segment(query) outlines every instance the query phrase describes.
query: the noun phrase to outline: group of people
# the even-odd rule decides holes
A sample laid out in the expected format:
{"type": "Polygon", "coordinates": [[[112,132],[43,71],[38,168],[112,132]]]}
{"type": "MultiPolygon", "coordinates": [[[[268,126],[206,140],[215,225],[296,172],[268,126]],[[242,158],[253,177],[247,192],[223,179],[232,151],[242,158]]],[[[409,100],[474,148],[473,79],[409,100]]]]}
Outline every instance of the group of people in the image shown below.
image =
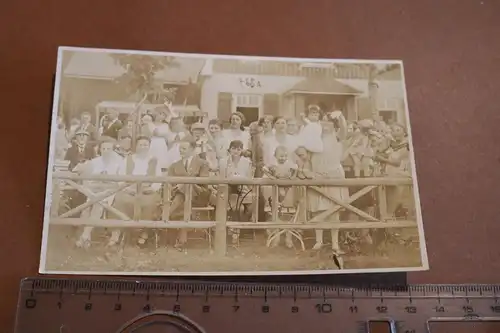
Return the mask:
{"type": "MultiPolygon", "coordinates": [[[[218,119],[186,125],[181,117],[175,117],[165,108],[154,109],[140,117],[140,123],[131,118],[124,124],[120,121],[116,110],[111,110],[98,128],[91,124],[91,114],[83,113],[80,120],[67,128],[59,121],[55,153],[57,159],[67,160],[69,171],[84,174],[139,175],[179,177],[208,177],[212,175],[227,178],[318,179],[337,179],[361,177],[411,177],[408,140],[405,126],[397,123],[392,124],[366,119],[349,123],[340,110],[323,110],[319,105],[310,105],[298,119],[267,115],[246,127],[245,115],[234,111],[229,120],[229,127],[224,126],[218,119]]],[[[101,205],[94,204],[82,212],[80,216],[91,218],[157,220],[161,219],[162,183],[143,185],[138,194],[136,186],[130,186],[104,199],[111,209],[104,210],[101,205]],[[135,208],[138,200],[140,208],[138,213],[135,208]]],[[[256,221],[265,221],[269,208],[277,205],[297,208],[299,200],[305,200],[307,216],[313,217],[337,205],[329,197],[345,201],[360,188],[333,186],[321,186],[322,192],[308,190],[301,192],[293,187],[279,187],[278,202],[274,202],[271,186],[262,186],[257,196],[260,209],[256,221]]],[[[185,185],[174,185],[171,191],[169,220],[182,220],[186,195],[191,192],[193,207],[213,205],[213,186],[195,185],[188,191],[185,185]]],[[[397,187],[387,191],[387,204],[390,215],[397,216],[403,209],[409,209],[401,199],[406,189],[397,187]]],[[[374,192],[360,198],[351,204],[363,211],[375,206],[378,200],[374,192]]],[[[73,208],[91,199],[74,189],[68,193],[68,207],[73,208]]],[[[90,245],[92,227],[85,227],[76,245],[85,247],[90,245]]],[[[177,232],[175,247],[185,247],[188,240],[186,229],[177,232]]],[[[316,230],[314,249],[319,249],[324,245],[323,230],[316,230]]],[[[338,230],[331,229],[332,250],[339,252],[338,230]]],[[[116,245],[120,240],[120,229],[111,231],[108,246],[116,245]]],[[[230,195],[252,190],[244,186],[230,186],[230,195]]],[[[147,243],[148,233],[143,231],[137,241],[139,245],[147,243]]],[[[328,217],[328,221],[340,221],[340,211],[328,217]]],[[[286,233],[285,244],[288,248],[293,246],[290,233],[286,233]]],[[[239,232],[235,229],[231,232],[234,243],[238,241],[239,232]]],[[[251,199],[244,208],[252,205],[251,199]]],[[[278,245],[278,238],[273,245],[278,245]]]]}

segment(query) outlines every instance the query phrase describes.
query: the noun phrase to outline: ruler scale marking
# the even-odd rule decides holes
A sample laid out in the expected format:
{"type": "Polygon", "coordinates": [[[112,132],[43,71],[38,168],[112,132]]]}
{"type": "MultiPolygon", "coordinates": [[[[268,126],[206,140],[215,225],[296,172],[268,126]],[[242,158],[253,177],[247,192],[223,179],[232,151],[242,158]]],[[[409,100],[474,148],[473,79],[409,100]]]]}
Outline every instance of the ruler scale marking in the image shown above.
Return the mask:
{"type": "Polygon", "coordinates": [[[274,331],[274,314],[280,314],[285,319],[279,319],[280,323],[288,327],[288,332],[301,332],[318,326],[317,332],[329,332],[333,321],[341,333],[368,332],[369,322],[375,320],[389,322],[396,333],[425,333],[430,322],[465,321],[500,321],[500,307],[497,303],[498,285],[419,285],[369,288],[364,287],[276,284],[227,283],[213,282],[158,282],[52,279],[29,279],[23,281],[19,300],[17,333],[31,333],[35,327],[41,331],[51,331],[54,327],[71,326],[73,333],[92,331],[98,333],[105,326],[116,329],[141,314],[152,314],[141,319],[154,318],[160,322],[174,318],[160,313],[172,313],[182,323],[181,314],[193,320],[208,332],[217,332],[220,326],[230,333],[229,325],[238,323],[238,332],[244,333],[257,330],[261,333],[274,331]],[[109,321],[90,320],[98,313],[108,315],[109,321]],[[79,322],[83,325],[100,325],[104,326],[78,327],[79,322]],[[57,322],[64,317],[67,322],[57,322]]]}

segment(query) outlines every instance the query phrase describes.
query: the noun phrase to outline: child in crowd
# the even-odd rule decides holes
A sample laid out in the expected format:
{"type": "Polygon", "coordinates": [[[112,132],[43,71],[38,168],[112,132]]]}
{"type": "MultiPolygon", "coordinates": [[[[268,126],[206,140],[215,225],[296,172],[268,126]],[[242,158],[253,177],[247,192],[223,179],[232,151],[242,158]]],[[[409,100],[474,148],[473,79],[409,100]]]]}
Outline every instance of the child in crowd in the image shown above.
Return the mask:
{"type": "Polygon", "coordinates": [[[351,157],[353,162],[353,169],[355,178],[361,177],[361,171],[365,177],[370,174],[371,163],[373,155],[373,151],[369,137],[370,130],[373,126],[372,120],[365,119],[358,122],[358,128],[354,132],[351,137],[351,141],[345,153],[351,157]]]}
{"type": "MultiPolygon", "coordinates": [[[[289,159],[289,154],[287,148],[281,145],[276,147],[274,155],[276,163],[272,165],[266,166],[263,169],[264,173],[264,177],[274,179],[294,179],[297,173],[297,165],[289,159]]],[[[290,208],[295,207],[295,199],[294,192],[291,186],[278,186],[278,207],[290,208]]],[[[271,207],[275,204],[272,199],[272,187],[266,186],[263,189],[263,194],[268,198],[267,201],[271,207]]],[[[292,239],[292,234],[289,232],[285,232],[285,243],[288,248],[293,248],[292,239]]],[[[277,236],[271,246],[277,246],[281,240],[277,236]]],[[[272,234],[273,230],[268,230],[268,234],[272,234]]]]}
{"type": "MultiPolygon", "coordinates": [[[[278,179],[293,179],[296,175],[297,169],[297,165],[289,159],[289,154],[287,148],[281,145],[276,147],[274,155],[276,163],[272,165],[264,167],[264,171],[267,176],[271,178],[278,179]]],[[[290,186],[280,186],[278,189],[279,202],[283,204],[288,192],[289,192],[290,186]]],[[[294,202],[289,202],[292,207],[294,202]]]]}

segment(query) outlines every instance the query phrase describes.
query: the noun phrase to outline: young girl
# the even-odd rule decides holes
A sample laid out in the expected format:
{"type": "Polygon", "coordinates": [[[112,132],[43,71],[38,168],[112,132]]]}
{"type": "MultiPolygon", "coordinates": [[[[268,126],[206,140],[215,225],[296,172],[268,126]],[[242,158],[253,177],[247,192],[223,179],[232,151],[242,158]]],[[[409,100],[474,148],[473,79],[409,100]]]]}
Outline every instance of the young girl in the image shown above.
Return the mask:
{"type": "Polygon", "coordinates": [[[303,143],[305,148],[311,152],[319,153],[323,151],[323,141],[321,140],[322,128],[320,121],[322,114],[320,107],[316,105],[310,105],[306,111],[302,116],[302,120],[304,124],[299,134],[297,141],[303,143]]]}
{"type": "MultiPolygon", "coordinates": [[[[242,152],[244,151],[244,145],[242,141],[238,140],[234,140],[230,142],[228,151],[229,155],[220,161],[219,172],[220,176],[226,178],[252,178],[253,172],[252,163],[250,159],[242,156],[242,152]]],[[[230,207],[238,209],[240,204],[243,206],[251,204],[251,199],[251,195],[246,195],[251,190],[247,187],[249,186],[229,185],[230,207]],[[245,196],[250,202],[245,202],[243,198],[241,204],[240,202],[240,197],[241,195],[245,196]],[[234,200],[235,196],[237,200],[234,200]]],[[[232,236],[232,240],[233,244],[237,244],[239,240],[239,230],[230,229],[229,231],[232,236]]]]}
{"type": "MultiPolygon", "coordinates": [[[[275,148],[275,157],[276,164],[264,167],[263,170],[265,174],[265,177],[275,179],[294,179],[297,173],[297,165],[289,160],[289,156],[287,148],[281,145],[275,148]]],[[[278,204],[282,207],[295,207],[294,194],[291,186],[278,186],[278,204]]],[[[269,204],[271,207],[275,204],[272,200],[272,187],[267,186],[263,187],[263,192],[269,192],[264,194],[268,199],[269,204]]],[[[285,243],[288,248],[293,248],[292,235],[290,232],[286,232],[285,243]]],[[[273,247],[278,245],[281,239],[277,236],[272,244],[273,247]]],[[[268,234],[272,234],[273,230],[267,230],[268,234]]]]}
{"type": "Polygon", "coordinates": [[[369,119],[365,119],[358,122],[358,129],[356,129],[352,135],[350,144],[343,155],[352,157],[354,176],[357,178],[361,176],[361,171],[365,176],[370,174],[370,170],[373,153],[369,137],[369,130],[373,127],[373,123],[369,119]]]}

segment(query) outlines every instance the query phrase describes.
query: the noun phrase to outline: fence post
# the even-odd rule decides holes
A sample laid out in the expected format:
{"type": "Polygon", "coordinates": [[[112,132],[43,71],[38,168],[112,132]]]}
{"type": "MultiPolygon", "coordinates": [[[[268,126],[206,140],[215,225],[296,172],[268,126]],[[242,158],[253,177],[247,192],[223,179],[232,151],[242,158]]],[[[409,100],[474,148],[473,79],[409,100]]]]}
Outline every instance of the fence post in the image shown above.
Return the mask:
{"type": "Polygon", "coordinates": [[[388,219],[387,203],[386,190],[386,186],[384,185],[379,185],[377,189],[378,195],[378,202],[380,218],[383,221],[388,219]]]}
{"type": "Polygon", "coordinates": [[[227,229],[226,225],[227,219],[228,184],[219,184],[217,191],[216,216],[215,237],[215,252],[217,256],[226,256],[227,238],[227,229]]]}
{"type": "Polygon", "coordinates": [[[171,195],[171,191],[172,187],[170,183],[166,183],[164,184],[163,193],[163,199],[162,220],[165,221],[169,221],[170,219],[170,215],[171,195]]]}
{"type": "Polygon", "coordinates": [[[134,207],[133,220],[137,221],[141,219],[141,213],[140,198],[142,195],[142,182],[137,182],[136,185],[136,200],[134,200],[134,207]]]}

